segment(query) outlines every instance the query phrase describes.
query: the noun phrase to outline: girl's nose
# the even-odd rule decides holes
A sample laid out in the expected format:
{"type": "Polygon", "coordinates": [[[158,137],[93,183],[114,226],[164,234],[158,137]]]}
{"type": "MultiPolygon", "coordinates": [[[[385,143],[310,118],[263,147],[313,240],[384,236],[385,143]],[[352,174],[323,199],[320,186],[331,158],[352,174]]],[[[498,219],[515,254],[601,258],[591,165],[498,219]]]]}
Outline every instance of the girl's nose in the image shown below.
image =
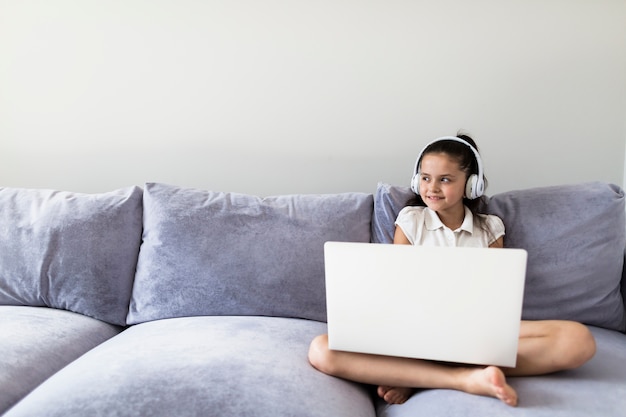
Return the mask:
{"type": "Polygon", "coordinates": [[[437,181],[433,181],[428,184],[428,189],[431,191],[437,191],[439,189],[439,185],[437,181]]]}

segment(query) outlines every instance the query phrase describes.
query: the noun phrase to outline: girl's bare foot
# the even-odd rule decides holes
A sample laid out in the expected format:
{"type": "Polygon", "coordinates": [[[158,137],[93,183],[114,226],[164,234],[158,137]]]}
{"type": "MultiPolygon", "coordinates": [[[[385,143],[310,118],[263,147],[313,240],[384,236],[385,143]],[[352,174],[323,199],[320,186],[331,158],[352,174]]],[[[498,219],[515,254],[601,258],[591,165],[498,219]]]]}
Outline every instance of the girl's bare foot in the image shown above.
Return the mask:
{"type": "Polygon", "coordinates": [[[414,391],[414,388],[401,387],[379,386],[377,390],[378,395],[388,403],[391,404],[401,404],[407,401],[414,391]]]}
{"type": "Polygon", "coordinates": [[[503,372],[500,368],[493,366],[476,369],[470,371],[471,373],[467,383],[467,392],[482,395],[494,397],[511,406],[516,406],[518,401],[517,394],[515,390],[506,382],[506,378],[503,372]]]}
{"type": "MultiPolygon", "coordinates": [[[[494,397],[511,406],[516,406],[518,401],[517,393],[511,386],[507,384],[505,375],[500,368],[494,366],[490,366],[485,368],[466,368],[463,373],[467,372],[465,381],[462,387],[463,391],[473,394],[494,397]]],[[[389,404],[401,404],[407,401],[414,392],[413,388],[383,386],[379,386],[376,393],[389,404]]]]}

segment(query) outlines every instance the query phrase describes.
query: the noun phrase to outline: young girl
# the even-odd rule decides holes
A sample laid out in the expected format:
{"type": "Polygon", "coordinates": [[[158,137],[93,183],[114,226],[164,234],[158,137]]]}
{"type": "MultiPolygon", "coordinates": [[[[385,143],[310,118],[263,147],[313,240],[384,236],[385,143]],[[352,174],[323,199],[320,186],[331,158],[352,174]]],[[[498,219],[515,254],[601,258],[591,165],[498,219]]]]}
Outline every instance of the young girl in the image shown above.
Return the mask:
{"type": "MultiPolygon", "coordinates": [[[[457,365],[414,359],[329,350],[327,335],[318,336],[310,344],[309,361],[317,369],[327,374],[363,383],[378,385],[377,394],[389,403],[399,404],[405,402],[416,388],[447,388],[497,398],[509,405],[516,407],[518,400],[516,391],[507,383],[506,376],[540,375],[578,367],[588,361],[595,353],[595,341],[587,327],[577,322],[554,320],[521,322],[516,368],[483,367],[466,365],[457,365]]],[[[476,213],[476,207],[485,187],[481,160],[475,143],[468,135],[438,138],[426,146],[418,157],[411,187],[416,194],[398,214],[393,244],[453,246],[503,247],[504,225],[499,217],[476,213]]]]}

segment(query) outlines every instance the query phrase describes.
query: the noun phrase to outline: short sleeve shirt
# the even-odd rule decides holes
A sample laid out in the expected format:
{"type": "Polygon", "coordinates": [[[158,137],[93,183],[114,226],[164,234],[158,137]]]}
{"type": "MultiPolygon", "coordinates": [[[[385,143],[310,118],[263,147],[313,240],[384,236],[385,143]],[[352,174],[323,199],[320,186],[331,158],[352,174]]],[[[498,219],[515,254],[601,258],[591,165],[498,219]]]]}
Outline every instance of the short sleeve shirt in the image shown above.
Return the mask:
{"type": "Polygon", "coordinates": [[[443,224],[436,212],[427,207],[417,206],[407,206],[402,209],[398,215],[395,223],[404,233],[412,245],[439,246],[445,246],[452,247],[456,246],[471,247],[487,247],[505,234],[505,226],[499,217],[493,215],[477,214],[481,221],[475,221],[474,216],[469,208],[465,207],[465,216],[462,224],[457,230],[452,230],[443,224]]]}

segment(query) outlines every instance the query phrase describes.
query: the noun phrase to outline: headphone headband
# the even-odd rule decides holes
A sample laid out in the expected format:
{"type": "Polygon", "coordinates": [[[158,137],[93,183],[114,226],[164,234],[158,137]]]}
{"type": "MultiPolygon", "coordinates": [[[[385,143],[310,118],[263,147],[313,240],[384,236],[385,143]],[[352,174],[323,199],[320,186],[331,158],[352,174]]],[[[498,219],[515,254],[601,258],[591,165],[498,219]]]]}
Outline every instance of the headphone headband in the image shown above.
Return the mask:
{"type": "Polygon", "coordinates": [[[474,155],[478,168],[478,174],[470,175],[467,180],[465,196],[469,199],[474,199],[483,195],[485,186],[484,185],[484,177],[481,157],[477,149],[465,140],[455,136],[445,136],[436,139],[428,143],[420,152],[416,160],[415,166],[411,183],[412,190],[417,194],[419,194],[419,168],[422,157],[425,151],[433,144],[440,141],[453,141],[461,143],[470,148],[474,155]]]}

